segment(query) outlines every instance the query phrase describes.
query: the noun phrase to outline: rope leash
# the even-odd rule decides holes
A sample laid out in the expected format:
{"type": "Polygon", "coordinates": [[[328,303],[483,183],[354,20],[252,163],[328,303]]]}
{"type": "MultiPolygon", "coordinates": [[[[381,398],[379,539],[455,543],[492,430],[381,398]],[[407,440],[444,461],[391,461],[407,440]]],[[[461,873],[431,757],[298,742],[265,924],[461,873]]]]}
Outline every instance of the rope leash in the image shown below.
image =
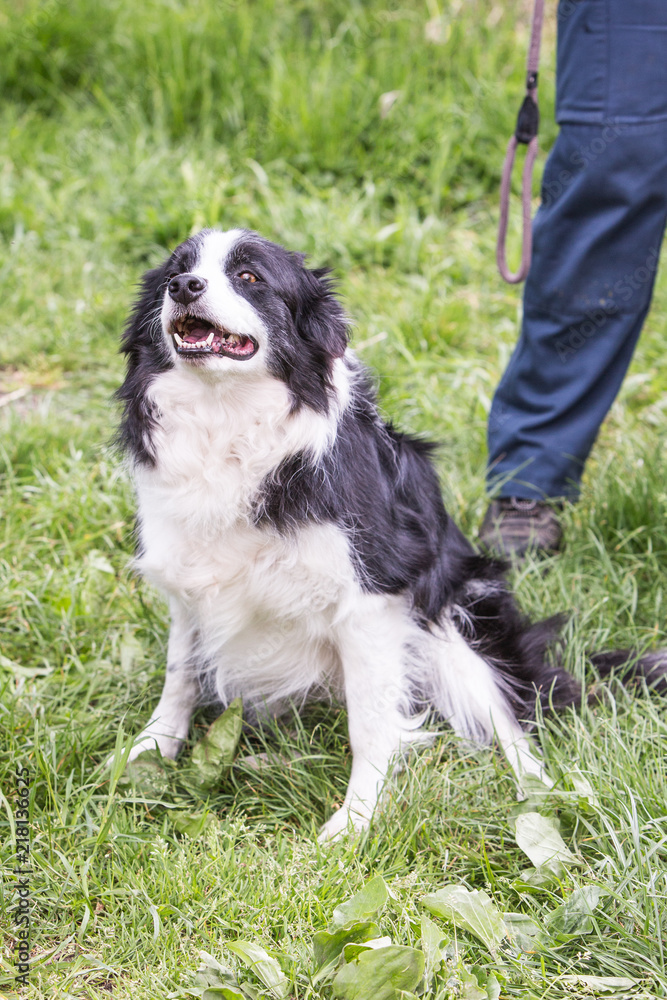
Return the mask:
{"type": "Polygon", "coordinates": [[[532,249],[531,208],[532,179],[533,169],[538,150],[539,109],[537,95],[539,58],[544,9],[544,0],[534,0],[534,5],[530,43],[527,62],[526,93],[518,115],[515,132],[508,145],[502,172],[500,194],[500,214],[496,253],[496,261],[501,277],[507,282],[513,284],[522,282],[526,277],[530,268],[532,249]],[[512,172],[517,148],[520,143],[528,145],[522,177],[522,241],[520,266],[517,272],[510,272],[506,258],[506,241],[509,213],[509,204],[512,172]]]}

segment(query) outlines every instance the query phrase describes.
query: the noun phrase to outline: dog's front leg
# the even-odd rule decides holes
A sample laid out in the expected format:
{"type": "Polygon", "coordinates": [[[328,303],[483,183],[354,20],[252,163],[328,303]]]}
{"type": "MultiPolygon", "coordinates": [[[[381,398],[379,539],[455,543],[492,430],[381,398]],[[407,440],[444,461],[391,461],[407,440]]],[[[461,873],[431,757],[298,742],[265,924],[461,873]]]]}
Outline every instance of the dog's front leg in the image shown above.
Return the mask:
{"type": "Polygon", "coordinates": [[[394,757],[400,752],[402,746],[414,740],[415,723],[404,715],[408,699],[406,684],[403,608],[397,606],[397,600],[378,595],[364,595],[357,612],[338,629],[338,645],[343,671],[350,744],[353,756],[351,775],[345,799],[341,807],[323,826],[319,838],[322,842],[345,832],[348,828],[363,829],[369,824],[394,757]]]}
{"type": "Polygon", "coordinates": [[[163,757],[175,758],[188,734],[190,718],[199,698],[200,688],[194,657],[195,635],[186,610],[173,598],[170,602],[171,624],[168,645],[167,668],[164,686],[160,700],[147,725],[139,735],[128,759],[132,760],[145,750],[158,748],[163,757]]]}

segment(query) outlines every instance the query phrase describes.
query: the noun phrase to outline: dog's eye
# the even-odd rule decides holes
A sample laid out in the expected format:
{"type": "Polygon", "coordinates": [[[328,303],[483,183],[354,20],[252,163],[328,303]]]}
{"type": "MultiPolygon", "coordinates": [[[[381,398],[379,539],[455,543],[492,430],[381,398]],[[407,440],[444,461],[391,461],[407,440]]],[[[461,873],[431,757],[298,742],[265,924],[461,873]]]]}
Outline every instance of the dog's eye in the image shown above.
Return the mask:
{"type": "Polygon", "coordinates": [[[242,280],[247,281],[251,283],[254,283],[258,281],[257,276],[251,272],[247,271],[239,273],[238,277],[242,280]]]}

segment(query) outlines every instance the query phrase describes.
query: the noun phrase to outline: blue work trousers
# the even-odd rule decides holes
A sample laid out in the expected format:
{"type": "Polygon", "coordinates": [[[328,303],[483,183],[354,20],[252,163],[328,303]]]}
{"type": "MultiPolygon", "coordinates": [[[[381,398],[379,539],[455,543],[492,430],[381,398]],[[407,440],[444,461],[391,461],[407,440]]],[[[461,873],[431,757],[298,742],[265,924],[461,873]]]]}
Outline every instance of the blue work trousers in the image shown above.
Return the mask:
{"type": "Polygon", "coordinates": [[[560,0],[558,11],[557,117],[561,130],[544,169],[541,204],[533,224],[533,260],[525,287],[523,319],[519,341],[496,392],[489,418],[489,489],[499,497],[577,499],[583,467],[600,427],[623,381],[650,304],[667,214],[667,0],[560,0]]]}

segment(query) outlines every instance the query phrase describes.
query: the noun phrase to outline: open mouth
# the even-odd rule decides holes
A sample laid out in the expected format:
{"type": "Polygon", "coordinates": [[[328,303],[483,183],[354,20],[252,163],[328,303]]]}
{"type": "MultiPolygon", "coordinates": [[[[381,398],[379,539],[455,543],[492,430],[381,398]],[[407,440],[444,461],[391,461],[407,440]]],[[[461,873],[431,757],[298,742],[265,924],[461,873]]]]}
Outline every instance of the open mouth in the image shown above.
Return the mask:
{"type": "Polygon", "coordinates": [[[257,353],[259,346],[253,337],[237,334],[218,328],[206,320],[196,317],[188,316],[170,323],[169,332],[173,339],[176,351],[181,356],[199,356],[206,355],[223,356],[240,360],[247,360],[257,353]]]}

